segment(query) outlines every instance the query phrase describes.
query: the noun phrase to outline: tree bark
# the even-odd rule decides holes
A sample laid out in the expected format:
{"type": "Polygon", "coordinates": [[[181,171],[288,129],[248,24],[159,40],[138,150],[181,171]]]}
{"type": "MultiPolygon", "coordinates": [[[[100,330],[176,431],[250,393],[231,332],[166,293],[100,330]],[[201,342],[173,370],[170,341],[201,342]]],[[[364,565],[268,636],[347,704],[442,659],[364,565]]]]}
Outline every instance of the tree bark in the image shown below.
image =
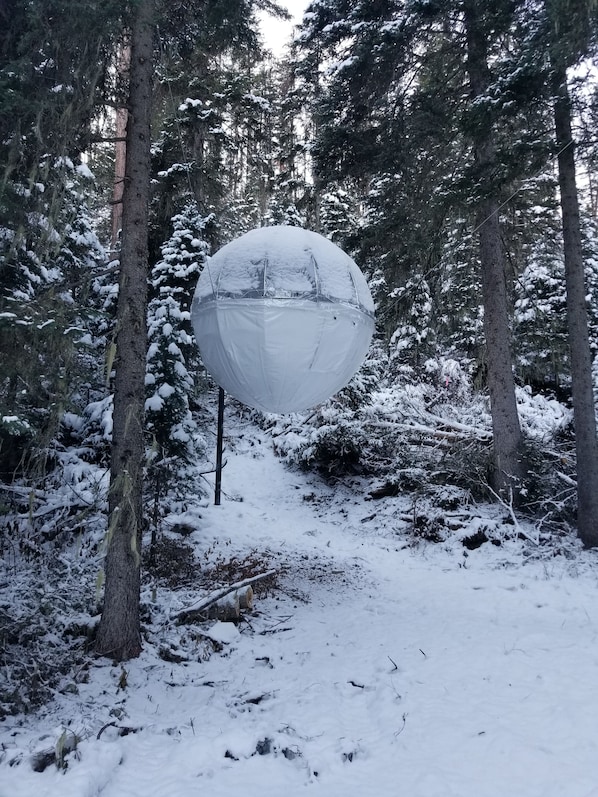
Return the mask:
{"type": "MultiPolygon", "coordinates": [[[[523,473],[521,458],[522,438],[516,402],[504,254],[500,231],[499,200],[491,182],[495,179],[496,155],[492,121],[487,118],[478,121],[472,132],[475,159],[481,181],[485,186],[484,195],[479,201],[477,217],[484,317],[484,326],[493,435],[494,463],[490,481],[494,490],[504,498],[509,493],[516,495],[523,473]]],[[[468,71],[473,102],[485,95],[490,82],[486,36],[475,0],[464,2],[464,15],[467,39],[468,71]]]]}
{"type": "Polygon", "coordinates": [[[592,376],[592,358],[589,340],[586,283],[585,279],[575,167],[575,156],[571,127],[571,106],[567,83],[566,67],[554,50],[551,55],[552,77],[554,97],[554,116],[556,140],[559,151],[558,166],[563,235],[565,269],[567,321],[571,363],[572,397],[575,433],[577,473],[577,516],[578,534],[586,547],[598,547],[598,446],[592,376]]]}
{"type": "Polygon", "coordinates": [[[131,33],[131,55],[125,177],[123,208],[120,282],[116,326],[116,347],[113,424],[110,477],[108,546],[105,564],[106,579],[104,605],[96,642],[96,652],[119,661],[138,656],[141,650],[140,619],[139,615],[144,445],[144,386],[147,340],[146,314],[148,257],[148,212],[150,181],[150,133],[153,62],[153,22],[154,0],[141,0],[137,5],[131,33]]]}
{"type": "MultiPolygon", "coordinates": [[[[126,136],[128,117],[128,109],[124,107],[117,107],[115,113],[115,156],[111,228],[111,249],[113,253],[118,251],[118,244],[122,226],[124,185],[126,170],[126,136]]],[[[121,44],[118,56],[117,69],[121,80],[125,80],[129,75],[131,52],[130,43],[128,38],[121,44]]]]}

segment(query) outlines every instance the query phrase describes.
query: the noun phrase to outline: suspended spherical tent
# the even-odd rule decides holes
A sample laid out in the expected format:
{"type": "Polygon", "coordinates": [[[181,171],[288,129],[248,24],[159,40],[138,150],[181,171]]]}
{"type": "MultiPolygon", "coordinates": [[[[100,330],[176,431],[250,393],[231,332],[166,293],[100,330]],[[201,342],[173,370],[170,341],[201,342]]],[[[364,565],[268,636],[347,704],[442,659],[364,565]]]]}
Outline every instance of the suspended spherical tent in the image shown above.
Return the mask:
{"type": "Polygon", "coordinates": [[[228,393],[249,406],[266,412],[286,413],[306,410],[328,399],[345,385],[359,368],[367,354],[374,328],[374,305],[365,278],[354,261],[335,244],[315,232],[288,226],[275,226],[252,230],[220,249],[207,263],[199,279],[192,303],[192,323],[204,364],[216,382],[228,393]]]}

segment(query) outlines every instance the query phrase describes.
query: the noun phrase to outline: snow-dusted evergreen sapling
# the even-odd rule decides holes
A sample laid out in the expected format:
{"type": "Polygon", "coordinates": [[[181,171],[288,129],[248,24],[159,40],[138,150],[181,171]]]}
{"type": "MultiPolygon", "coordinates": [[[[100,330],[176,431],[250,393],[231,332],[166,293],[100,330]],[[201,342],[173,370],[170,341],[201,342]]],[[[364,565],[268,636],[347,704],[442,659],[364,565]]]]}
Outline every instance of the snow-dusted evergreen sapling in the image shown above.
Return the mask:
{"type": "Polygon", "coordinates": [[[431,315],[433,311],[433,304],[429,285],[425,278],[414,280],[408,280],[403,289],[396,288],[392,294],[392,299],[398,304],[404,304],[406,309],[402,312],[403,322],[397,327],[390,340],[391,366],[395,372],[403,368],[409,371],[414,369],[416,373],[421,369],[425,361],[432,355],[435,350],[436,337],[431,315]]]}
{"type": "Polygon", "coordinates": [[[169,490],[184,498],[193,492],[193,474],[203,447],[203,442],[190,409],[195,393],[195,376],[198,371],[198,353],[193,339],[190,318],[190,304],[198,277],[206,262],[207,245],[201,236],[209,219],[202,218],[195,204],[190,204],[172,219],[174,228],[171,238],[162,247],[162,257],[152,268],[150,287],[152,295],[148,308],[148,331],[149,343],[146,374],[146,429],[150,450],[148,462],[149,486],[154,498],[154,533],[162,510],[159,503],[169,490]]]}
{"type": "Polygon", "coordinates": [[[535,245],[529,254],[528,261],[518,281],[518,288],[514,311],[514,322],[517,368],[526,383],[532,385],[535,389],[556,391],[569,385],[570,374],[565,307],[566,297],[562,246],[560,240],[546,231],[545,237],[535,245]]]}

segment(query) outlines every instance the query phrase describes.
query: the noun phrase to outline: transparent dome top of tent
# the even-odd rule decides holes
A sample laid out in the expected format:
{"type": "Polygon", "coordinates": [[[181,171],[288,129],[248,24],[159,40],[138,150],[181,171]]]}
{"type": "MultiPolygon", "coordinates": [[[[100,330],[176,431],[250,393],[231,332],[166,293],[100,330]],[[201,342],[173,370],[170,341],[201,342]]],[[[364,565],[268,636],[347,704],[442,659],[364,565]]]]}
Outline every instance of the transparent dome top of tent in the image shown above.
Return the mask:
{"type": "Polygon", "coordinates": [[[368,314],[374,314],[374,305],[365,279],[353,260],[336,245],[319,234],[298,227],[279,226],[255,229],[223,247],[208,262],[198,283],[195,298],[201,303],[224,298],[297,299],[316,301],[338,302],[353,305],[368,314]]]}

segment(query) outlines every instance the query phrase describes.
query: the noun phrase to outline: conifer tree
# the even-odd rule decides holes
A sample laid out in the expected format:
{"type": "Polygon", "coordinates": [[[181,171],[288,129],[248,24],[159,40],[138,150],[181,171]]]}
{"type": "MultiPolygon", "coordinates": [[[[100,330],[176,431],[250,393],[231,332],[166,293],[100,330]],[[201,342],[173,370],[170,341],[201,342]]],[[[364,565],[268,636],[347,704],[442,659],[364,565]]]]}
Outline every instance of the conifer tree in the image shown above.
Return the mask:
{"type": "Polygon", "coordinates": [[[519,288],[514,310],[514,327],[516,346],[517,368],[527,383],[538,389],[557,390],[567,384],[570,371],[569,362],[566,317],[566,295],[562,246],[553,229],[552,235],[547,234],[530,253],[524,269],[519,278],[519,288]]]}
{"type": "Polygon", "coordinates": [[[445,4],[381,2],[381,4],[331,2],[312,5],[303,39],[306,47],[324,49],[331,62],[329,83],[319,101],[319,133],[313,150],[322,179],[335,180],[348,176],[364,182],[370,178],[368,227],[363,230],[362,252],[370,262],[383,262],[384,281],[392,301],[384,304],[381,315],[391,336],[403,321],[392,314],[408,306],[394,300],[408,282],[428,285],[433,299],[439,296],[438,267],[443,255],[443,239],[452,220],[465,216],[478,236],[485,323],[485,345],[494,429],[495,460],[492,475],[493,488],[500,492],[512,490],[521,475],[520,454],[521,436],[516,407],[510,347],[509,298],[498,210],[508,180],[520,176],[503,157],[500,123],[501,103],[494,100],[502,75],[491,72],[490,61],[502,68],[502,61],[496,57],[512,26],[513,10],[509,4],[457,2],[445,4]]]}
{"type": "Polygon", "coordinates": [[[497,14],[483,13],[483,5],[473,0],[466,0],[463,4],[467,46],[467,61],[474,120],[470,132],[480,187],[477,198],[476,230],[480,243],[481,282],[484,308],[484,325],[488,370],[488,380],[493,428],[494,464],[492,479],[494,489],[501,493],[517,493],[523,473],[521,458],[522,438],[515,395],[505,260],[500,228],[500,195],[498,186],[494,185],[497,166],[497,151],[494,132],[493,115],[487,106],[491,79],[489,67],[489,50],[488,33],[490,25],[497,26],[497,14]]]}
{"type": "MultiPolygon", "coordinates": [[[[180,63],[191,57],[205,58],[206,53],[223,52],[235,45],[241,48],[254,40],[251,12],[255,6],[277,9],[276,3],[264,0],[248,4],[244,2],[202,4],[190,3],[173,7],[158,0],[139,0],[132,9],[125,180],[123,199],[122,237],[119,294],[116,321],[116,344],[113,429],[109,499],[109,524],[104,605],[96,641],[97,652],[122,661],[137,656],[142,648],[139,615],[141,548],[143,520],[144,413],[147,336],[146,300],[147,296],[150,181],[151,171],[151,122],[155,63],[154,40],[158,21],[160,34],[180,63]]],[[[181,170],[189,180],[189,165],[181,170]]],[[[200,142],[196,154],[201,154],[204,145],[200,142]]]]}
{"type": "Polygon", "coordinates": [[[355,187],[348,184],[346,188],[333,184],[325,189],[318,198],[318,211],[319,231],[328,237],[342,248],[351,248],[357,234],[358,220],[358,211],[355,196],[356,191],[355,187]]]}
{"type": "Polygon", "coordinates": [[[162,247],[162,258],[152,268],[150,284],[151,298],[148,308],[148,333],[149,343],[146,374],[146,430],[149,437],[150,454],[148,462],[148,494],[154,496],[153,531],[154,537],[160,521],[160,501],[169,489],[180,495],[189,495],[198,458],[203,451],[203,441],[191,411],[191,404],[195,394],[195,382],[193,374],[199,372],[197,348],[194,341],[190,317],[191,301],[199,275],[206,262],[207,246],[202,236],[209,220],[201,216],[195,204],[190,204],[173,218],[173,234],[162,247]]]}
{"type": "Polygon", "coordinates": [[[122,240],[119,293],[116,321],[116,345],[112,447],[110,472],[108,545],[105,566],[106,580],[103,609],[96,641],[96,651],[119,661],[137,656],[141,650],[141,635],[139,615],[141,548],[143,521],[143,490],[144,436],[143,425],[145,365],[147,344],[146,309],[148,253],[148,213],[150,184],[151,108],[154,61],[154,0],[139,0],[131,26],[131,61],[129,79],[129,117],[127,129],[125,181],[123,196],[122,240]]]}
{"type": "Polygon", "coordinates": [[[67,5],[61,0],[40,0],[36,3],[14,0],[6,8],[0,31],[0,336],[4,356],[0,365],[1,402],[6,416],[21,414],[16,399],[25,395],[21,377],[27,379],[27,401],[38,417],[26,421],[32,440],[39,433],[48,436],[48,397],[55,393],[62,396],[54,405],[61,405],[69,380],[58,364],[69,361],[71,335],[62,333],[73,328],[73,298],[79,295],[89,274],[85,266],[98,256],[99,247],[85,219],[89,191],[82,188],[86,173],[79,156],[90,141],[92,115],[106,94],[114,30],[119,27],[116,3],[90,4],[75,0],[67,5]],[[18,364],[13,361],[12,351],[21,355],[18,364]]]}
{"type": "Polygon", "coordinates": [[[573,5],[566,0],[547,0],[546,5],[549,28],[549,52],[553,98],[555,134],[558,151],[558,167],[563,233],[565,276],[567,292],[567,317],[570,352],[577,469],[577,523],[580,537],[587,547],[598,547],[598,443],[592,377],[592,359],[589,341],[589,329],[587,303],[587,292],[576,176],[575,149],[572,132],[572,112],[566,69],[587,54],[592,39],[596,41],[598,29],[598,17],[596,4],[590,1],[573,5]]]}

